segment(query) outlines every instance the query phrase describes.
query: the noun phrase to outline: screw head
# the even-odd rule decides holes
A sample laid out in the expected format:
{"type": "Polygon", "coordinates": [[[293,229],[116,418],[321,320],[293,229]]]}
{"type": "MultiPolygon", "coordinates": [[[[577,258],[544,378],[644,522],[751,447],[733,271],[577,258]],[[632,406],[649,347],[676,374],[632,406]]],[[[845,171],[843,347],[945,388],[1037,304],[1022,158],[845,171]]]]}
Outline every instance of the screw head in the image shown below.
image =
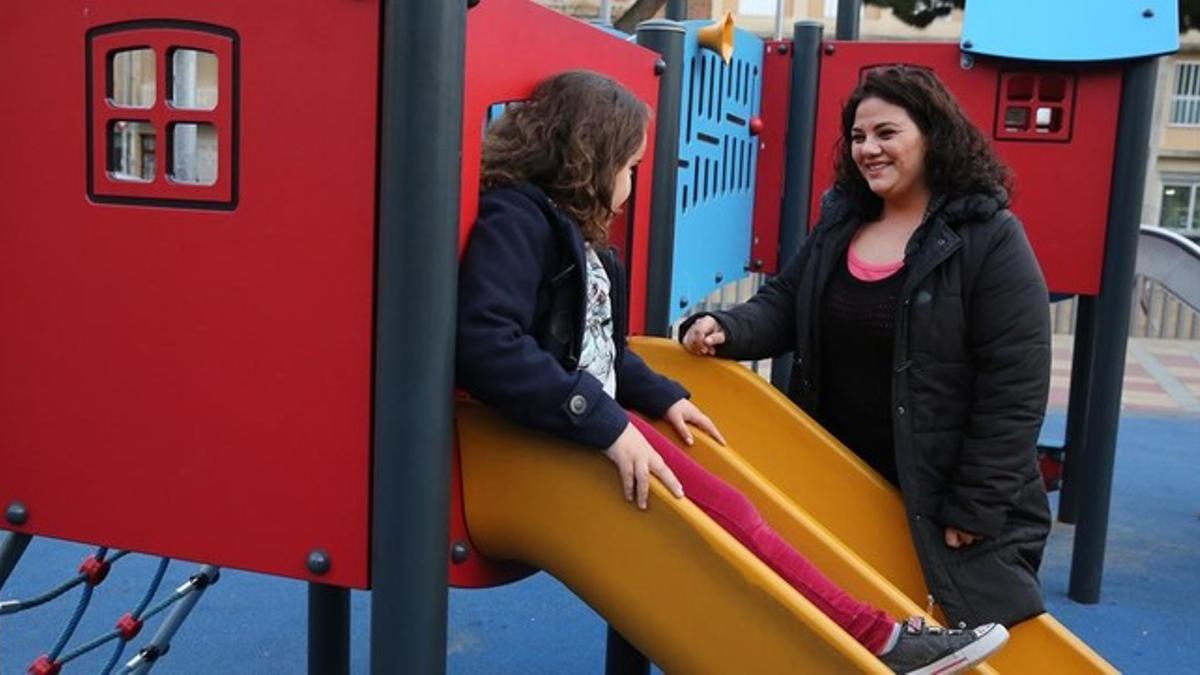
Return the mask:
{"type": "Polygon", "coordinates": [[[782,43],[777,46],[777,52],[780,54],[787,54],[789,50],[789,46],[785,43],[782,43]]]}
{"type": "Polygon", "coordinates": [[[962,48],[965,49],[972,49],[973,47],[973,42],[969,40],[964,40],[962,43],[962,48]]]}
{"type": "Polygon", "coordinates": [[[5,516],[7,522],[13,525],[18,526],[25,524],[28,519],[28,511],[26,507],[22,502],[14,501],[7,506],[5,516]]]}
{"type": "Polygon", "coordinates": [[[654,72],[656,76],[660,76],[666,71],[667,65],[663,59],[657,59],[654,65],[654,72]]]}
{"type": "Polygon", "coordinates": [[[826,43],[823,48],[824,54],[829,55],[833,55],[836,50],[836,46],[831,43],[826,43]]]}
{"type": "Polygon", "coordinates": [[[760,259],[755,259],[753,262],[754,268],[757,270],[762,270],[765,265],[764,260],[760,259]]]}
{"type": "Polygon", "coordinates": [[[306,561],[306,566],[309,571],[317,575],[324,575],[331,569],[331,560],[327,552],[321,549],[313,549],[309,554],[306,561]]]}
{"type": "Polygon", "coordinates": [[[679,308],[686,308],[689,304],[688,300],[686,296],[681,296],[679,300],[679,308]]]}
{"type": "Polygon", "coordinates": [[[1145,8],[1142,13],[1142,17],[1147,18],[1154,18],[1155,14],[1154,10],[1150,8],[1145,8]]]}
{"type": "Polygon", "coordinates": [[[455,564],[460,564],[464,562],[468,559],[470,552],[469,545],[465,542],[460,540],[455,542],[452,546],[451,551],[451,561],[455,564]]]}

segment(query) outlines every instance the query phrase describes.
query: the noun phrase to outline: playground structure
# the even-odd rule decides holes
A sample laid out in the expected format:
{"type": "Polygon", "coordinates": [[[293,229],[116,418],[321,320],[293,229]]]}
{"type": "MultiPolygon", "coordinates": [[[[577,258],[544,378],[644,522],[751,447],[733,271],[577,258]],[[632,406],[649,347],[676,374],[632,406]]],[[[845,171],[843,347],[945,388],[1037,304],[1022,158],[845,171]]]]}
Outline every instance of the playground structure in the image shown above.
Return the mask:
{"type": "MultiPolygon", "coordinates": [[[[658,335],[699,296],[750,271],[773,271],[802,238],[824,184],[836,109],[865,66],[903,61],[937,70],[1015,170],[1020,212],[1053,290],[1094,298],[1089,364],[1121,360],[1110,333],[1130,294],[1133,240],[1128,215],[1145,125],[1146,58],[1170,49],[1154,30],[1128,63],[1040,53],[1033,64],[976,36],[982,54],[964,45],[887,45],[823,40],[813,25],[797,25],[794,40],[766,42],[734,30],[728,58],[697,46],[701,23],[649,22],[635,46],[521,0],[486,0],[469,11],[421,2],[337,5],[312,0],[284,20],[260,7],[109,4],[88,14],[82,33],[68,8],[6,6],[3,24],[23,30],[0,42],[0,64],[35,53],[60,81],[31,80],[29,71],[0,66],[0,84],[24,95],[0,115],[12,129],[35,114],[56,130],[51,141],[13,138],[14,155],[57,159],[0,169],[0,314],[11,327],[0,338],[0,501],[6,509],[5,559],[15,563],[30,535],[56,536],[311,581],[310,647],[314,671],[338,667],[345,655],[345,588],[372,589],[372,670],[436,670],[444,655],[444,584],[487,585],[513,579],[529,569],[493,558],[516,560],[553,570],[663,667],[692,672],[753,654],[766,672],[804,661],[832,672],[880,669],[880,664],[684,502],[654,513],[656,541],[669,533],[695,552],[693,576],[680,576],[669,555],[647,557],[638,582],[612,580],[590,545],[630,561],[634,513],[612,496],[606,466],[512,429],[467,402],[456,412],[459,449],[451,458],[451,340],[454,256],[474,219],[482,129],[493,105],[520,100],[542,78],[568,68],[590,68],[616,77],[658,111],[624,225],[613,229],[631,272],[633,330],[658,335]],[[158,64],[149,105],[114,106],[110,57],[145,48],[158,64]],[[210,108],[181,106],[172,61],[188,49],[217,58],[215,101],[210,108]],[[137,180],[114,179],[114,141],[129,123],[145,124],[163,151],[137,180]],[[194,184],[175,179],[181,125],[214,134],[215,179],[194,184]],[[692,605],[664,617],[636,599],[638,586],[669,577],[692,605]],[[572,540],[570,501],[627,542],[572,540]],[[563,495],[540,507],[520,488],[539,471],[555,474],[563,495]],[[1047,185],[1097,196],[1086,210],[1065,211],[1047,185]],[[303,50],[291,47],[317,21],[329,28],[303,50]],[[137,485],[138,509],[105,500],[137,485]],[[87,155],[84,171],[66,171],[57,158],[87,155]],[[713,633],[681,625],[687,613],[713,633]],[[540,451],[563,456],[562,462],[536,461],[540,451]]],[[[781,531],[847,588],[898,614],[921,613],[924,591],[894,494],[777,394],[729,364],[682,365],[667,345],[643,340],[636,346],[655,366],[685,382],[730,436],[732,452],[701,444],[698,459],[751,494],[781,531]],[[846,493],[872,494],[873,520],[831,507],[846,493]],[[765,414],[792,433],[755,437],[749,418],[765,414]],[[818,492],[805,478],[839,488],[818,492]]],[[[990,668],[1023,672],[1036,659],[1054,658],[1066,672],[1105,672],[1107,665],[1048,616],[1021,626],[990,668]]],[[[1121,383],[1088,365],[1097,399],[1075,398],[1093,426],[1068,435],[1068,458],[1108,443],[1109,469],[1117,409],[1104,404],[1121,383]]],[[[1102,554],[1107,501],[1102,451],[1094,480],[1067,478],[1081,487],[1080,535],[1102,554]]],[[[1099,595],[1098,566],[1080,589],[1099,595]]],[[[1175,23],[1165,1],[1154,21],[1175,23]]]]}

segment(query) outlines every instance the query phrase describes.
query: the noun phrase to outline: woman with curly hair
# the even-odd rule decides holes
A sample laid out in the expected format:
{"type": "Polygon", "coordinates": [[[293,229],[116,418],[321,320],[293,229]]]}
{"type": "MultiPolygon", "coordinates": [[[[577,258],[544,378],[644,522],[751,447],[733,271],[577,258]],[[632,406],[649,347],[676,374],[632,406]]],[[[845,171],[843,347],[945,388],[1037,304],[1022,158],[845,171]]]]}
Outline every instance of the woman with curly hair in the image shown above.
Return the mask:
{"type": "Polygon", "coordinates": [[[1008,209],[1008,172],[933,72],[916,67],[890,66],[869,70],[844,106],[834,186],[823,198],[819,222],[794,259],[749,301],[728,311],[695,315],[681,327],[682,342],[691,353],[742,360],[794,353],[788,396],[901,491],[913,540],[931,595],[953,623],[977,624],[983,616],[1010,626],[1044,611],[1037,575],[1050,525],[1049,506],[1037,465],[1036,446],[1048,394],[1050,353],[1046,284],[1019,220],[1008,209]]]}

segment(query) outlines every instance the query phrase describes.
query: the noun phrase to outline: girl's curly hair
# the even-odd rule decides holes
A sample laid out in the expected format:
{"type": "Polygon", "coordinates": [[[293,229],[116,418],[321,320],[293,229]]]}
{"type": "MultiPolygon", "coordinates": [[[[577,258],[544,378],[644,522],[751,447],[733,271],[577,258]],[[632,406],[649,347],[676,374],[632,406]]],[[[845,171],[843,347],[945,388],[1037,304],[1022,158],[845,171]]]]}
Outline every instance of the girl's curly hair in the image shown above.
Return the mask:
{"type": "Polygon", "coordinates": [[[992,194],[1011,189],[1010,171],[996,156],[988,140],[967,117],[957,101],[932,71],[920,67],[893,65],[869,69],[843,107],[841,132],[836,151],[836,184],[847,196],[849,202],[864,222],[878,219],[882,210],[882,200],[871,191],[851,155],[852,131],[859,103],[868,98],[877,98],[905,109],[925,139],[924,180],[932,195],[952,196],[975,193],[992,194]]]}
{"type": "Polygon", "coordinates": [[[547,79],[538,85],[529,100],[511,105],[489,128],[484,141],[481,186],[484,190],[524,182],[535,184],[579,223],[586,241],[594,243],[607,241],[609,225],[615,214],[611,208],[616,173],[633,157],[642,143],[650,115],[649,107],[615,80],[591,71],[568,71],[547,79]]]}

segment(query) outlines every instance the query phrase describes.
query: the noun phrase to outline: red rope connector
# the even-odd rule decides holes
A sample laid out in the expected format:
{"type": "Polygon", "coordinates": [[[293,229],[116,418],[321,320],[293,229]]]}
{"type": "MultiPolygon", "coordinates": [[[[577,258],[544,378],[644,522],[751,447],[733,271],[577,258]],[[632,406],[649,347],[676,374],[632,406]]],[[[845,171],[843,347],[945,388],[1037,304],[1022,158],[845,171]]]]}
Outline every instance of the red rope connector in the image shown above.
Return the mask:
{"type": "Polygon", "coordinates": [[[143,625],[143,621],[133,617],[131,613],[126,613],[117,621],[116,628],[119,630],[123,640],[128,641],[132,640],[140,631],[143,625]]]}
{"type": "Polygon", "coordinates": [[[110,568],[110,563],[106,561],[100,561],[93,554],[84,560],[79,569],[79,573],[86,575],[86,584],[95,587],[105,580],[110,568]]]}
{"type": "Polygon", "coordinates": [[[57,675],[61,669],[61,664],[55,661],[51,661],[47,655],[42,655],[28,668],[27,675],[57,675]]]}

